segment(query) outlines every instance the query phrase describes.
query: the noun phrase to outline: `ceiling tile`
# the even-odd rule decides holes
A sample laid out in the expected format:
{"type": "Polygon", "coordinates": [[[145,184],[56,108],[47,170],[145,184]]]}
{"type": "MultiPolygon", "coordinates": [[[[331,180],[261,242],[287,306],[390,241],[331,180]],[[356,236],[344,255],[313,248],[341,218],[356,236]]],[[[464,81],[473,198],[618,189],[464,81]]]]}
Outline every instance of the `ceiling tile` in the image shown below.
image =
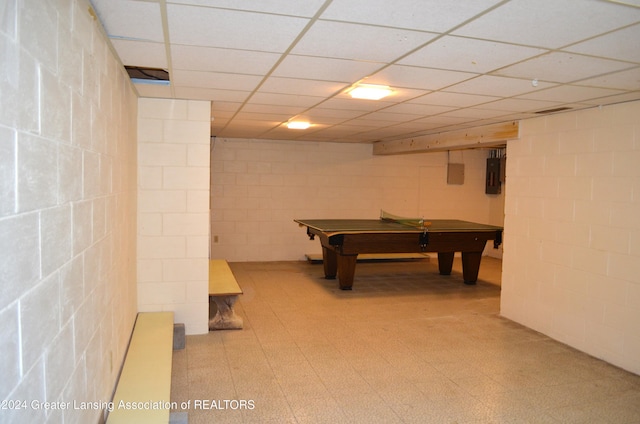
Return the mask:
{"type": "Polygon", "coordinates": [[[314,125],[318,125],[320,126],[327,127],[340,124],[348,120],[344,117],[325,117],[319,116],[305,112],[304,114],[292,116],[292,118],[304,120],[306,119],[314,125]]]}
{"type": "Polygon", "coordinates": [[[238,119],[237,122],[239,127],[247,130],[260,131],[264,132],[269,130],[281,124],[282,123],[278,121],[258,120],[253,119],[249,120],[244,120],[238,119]]]}
{"type": "Polygon", "coordinates": [[[280,54],[263,52],[206,47],[177,45],[173,44],[171,48],[172,61],[174,69],[193,70],[260,75],[267,73],[280,58],[280,54]]]}
{"type": "Polygon", "coordinates": [[[364,82],[375,84],[381,84],[388,85],[392,87],[401,87],[430,90],[437,90],[462,81],[470,79],[478,75],[464,72],[447,71],[436,69],[414,67],[399,65],[392,65],[370,77],[364,82]]]}
{"type": "Polygon", "coordinates": [[[537,87],[532,86],[532,82],[529,80],[495,76],[484,75],[448,88],[447,91],[454,92],[478,95],[483,95],[503,97],[509,97],[553,86],[553,84],[540,81],[537,87]]]}
{"type": "Polygon", "coordinates": [[[414,103],[459,107],[467,107],[489,102],[495,100],[499,99],[499,97],[492,96],[478,95],[455,93],[443,91],[437,91],[412,100],[412,103],[414,103]]]}
{"type": "Polygon", "coordinates": [[[341,122],[352,119],[359,116],[363,115],[364,112],[357,110],[331,109],[323,108],[324,102],[320,107],[316,107],[312,109],[305,112],[305,115],[309,117],[312,121],[316,121],[323,122],[321,121],[332,122],[341,122]]]}
{"type": "Polygon", "coordinates": [[[419,116],[421,117],[434,115],[453,110],[456,108],[449,106],[445,106],[425,104],[416,103],[412,102],[407,102],[385,108],[384,112],[400,113],[402,114],[419,116]]]}
{"type": "Polygon", "coordinates": [[[473,1],[463,0],[396,0],[392,1],[386,0],[334,0],[320,18],[328,19],[426,31],[445,32],[499,2],[499,0],[477,0],[473,1]]]}
{"type": "Polygon", "coordinates": [[[267,14],[201,7],[167,4],[169,28],[172,43],[191,45],[274,52],[284,52],[296,38],[308,22],[308,19],[267,14]]]}
{"type": "MultiPolygon", "coordinates": [[[[406,136],[411,136],[422,133],[429,130],[432,126],[424,123],[424,118],[421,118],[411,121],[404,122],[392,125],[395,128],[403,131],[408,135],[406,136]]],[[[439,124],[436,126],[440,126],[443,124],[439,124]]]]}
{"type": "Polygon", "coordinates": [[[532,112],[554,108],[562,105],[564,103],[527,99],[508,98],[510,99],[504,99],[482,105],[484,107],[497,110],[516,112],[532,112]]]}
{"type": "Polygon", "coordinates": [[[367,130],[370,128],[366,127],[345,125],[344,126],[323,128],[319,131],[315,131],[311,133],[314,138],[317,139],[335,141],[345,140],[349,137],[367,130]]]}
{"type": "Polygon", "coordinates": [[[284,59],[278,66],[272,74],[274,76],[333,81],[346,82],[353,83],[369,75],[384,66],[382,63],[342,59],[293,55],[288,55],[284,59]]]}
{"type": "Polygon", "coordinates": [[[242,105],[242,103],[222,101],[212,102],[212,113],[225,114],[223,113],[231,114],[235,113],[242,105]]]}
{"type": "Polygon", "coordinates": [[[338,96],[327,100],[323,102],[318,106],[324,109],[333,109],[339,112],[341,110],[346,110],[357,111],[362,113],[366,113],[385,108],[394,104],[394,102],[376,101],[357,99],[353,99],[345,95],[343,96],[338,96]]]}
{"type": "Polygon", "coordinates": [[[590,87],[575,86],[567,85],[564,85],[529,93],[517,97],[521,98],[551,101],[567,103],[580,102],[592,99],[597,99],[603,97],[615,95],[621,93],[620,91],[590,87]]]}
{"type": "Polygon", "coordinates": [[[272,123],[281,123],[289,121],[293,117],[289,114],[277,113],[259,113],[247,112],[243,110],[233,117],[234,121],[240,122],[241,121],[252,121],[250,122],[266,121],[272,123]]]}
{"type": "Polygon", "coordinates": [[[485,119],[503,116],[507,114],[505,111],[499,110],[495,110],[480,108],[465,108],[452,111],[441,114],[442,116],[447,117],[459,117],[467,119],[470,118],[481,119],[485,119]]]}
{"type": "Polygon", "coordinates": [[[379,123],[386,122],[390,124],[410,121],[422,118],[423,116],[419,114],[393,113],[386,110],[382,111],[378,111],[371,113],[350,121],[350,123],[361,123],[365,124],[368,123],[374,127],[379,125],[379,123]]]}
{"type": "Polygon", "coordinates": [[[461,37],[445,36],[424,47],[399,61],[400,64],[478,73],[486,73],[510,64],[547,52],[547,50],[513,45],[504,43],[479,40],[461,37]]]}
{"type": "Polygon", "coordinates": [[[285,105],[272,105],[254,104],[250,103],[243,106],[242,109],[243,112],[260,113],[277,113],[286,115],[290,117],[297,115],[303,112],[306,108],[301,106],[297,107],[285,105]]]}
{"type": "Polygon", "coordinates": [[[168,68],[172,81],[171,86],[135,85],[141,96],[205,100],[212,101],[212,134],[230,137],[271,138],[349,142],[369,142],[465,128],[502,120],[527,118],[537,110],[566,105],[575,109],[640,99],[640,49],[640,8],[621,4],[636,3],[640,0],[395,0],[309,0],[298,2],[283,0],[91,0],[124,64],[168,68]],[[349,97],[347,88],[358,82],[391,85],[394,94],[380,101],[354,100],[349,97]],[[291,132],[279,124],[300,114],[315,124],[309,131],[291,132]]]}
{"type": "Polygon", "coordinates": [[[260,87],[258,92],[263,93],[275,93],[292,94],[296,95],[302,93],[309,96],[313,96],[330,97],[349,87],[343,83],[288,78],[270,77],[260,87]]]}
{"type": "Polygon", "coordinates": [[[148,67],[164,69],[168,69],[168,63],[166,55],[165,44],[163,43],[140,41],[136,41],[121,39],[113,39],[111,41],[123,64],[129,66],[148,67]]]}
{"type": "Polygon", "coordinates": [[[271,93],[266,93],[258,92],[251,96],[248,104],[277,105],[284,106],[303,107],[307,108],[315,105],[321,102],[324,98],[302,95],[283,94],[271,93]]]}
{"type": "Polygon", "coordinates": [[[313,0],[297,1],[293,2],[289,0],[245,0],[241,1],[233,0],[167,0],[167,3],[171,3],[187,5],[195,5],[220,8],[225,9],[233,9],[269,13],[273,13],[294,16],[313,17],[326,0],[313,0]]]}
{"type": "Polygon", "coordinates": [[[278,140],[294,140],[298,139],[313,140],[313,130],[310,128],[306,130],[294,130],[290,129],[285,126],[278,126],[280,127],[275,127],[262,134],[261,138],[271,139],[278,140]]]}
{"type": "Polygon", "coordinates": [[[175,87],[174,89],[176,98],[183,99],[206,100],[211,100],[217,102],[242,102],[248,98],[251,93],[246,91],[236,90],[211,89],[200,87],[175,87]]]}
{"type": "Polygon", "coordinates": [[[369,131],[358,134],[357,136],[368,142],[372,142],[390,139],[410,137],[410,132],[400,126],[388,126],[369,131]]]}
{"type": "Polygon", "coordinates": [[[122,0],[118,1],[108,0],[92,0],[92,4],[102,22],[109,37],[160,42],[164,42],[160,5],[154,2],[146,2],[130,0],[122,0]]]}
{"type": "Polygon", "coordinates": [[[351,132],[351,134],[356,134],[361,133],[365,131],[369,131],[375,128],[375,129],[390,125],[392,123],[385,122],[381,125],[377,125],[371,120],[367,120],[358,118],[358,119],[351,120],[343,124],[344,128],[351,132]]]}
{"type": "Polygon", "coordinates": [[[336,22],[319,21],[314,24],[297,45],[293,48],[292,53],[302,55],[319,56],[366,61],[390,62],[414,49],[435,37],[434,34],[406,30],[336,22]]]}
{"type": "Polygon", "coordinates": [[[610,96],[601,97],[593,99],[584,100],[580,103],[595,105],[605,105],[619,103],[634,101],[640,100],[640,91],[636,91],[634,92],[626,92],[621,94],[617,94],[610,96]]]}
{"type": "Polygon", "coordinates": [[[366,119],[366,117],[358,118],[357,119],[351,120],[342,125],[346,128],[347,126],[353,129],[357,128],[358,132],[367,131],[374,129],[379,129],[389,125],[393,125],[393,121],[385,121],[377,122],[372,119],[366,119]]]}
{"type": "Polygon", "coordinates": [[[640,66],[632,69],[592,78],[583,80],[578,83],[581,85],[585,85],[606,88],[630,90],[640,90],[640,66]]]}
{"type": "Polygon", "coordinates": [[[629,68],[631,66],[629,63],[605,59],[601,59],[574,54],[559,52],[554,52],[510,66],[495,72],[496,75],[501,75],[548,81],[553,82],[561,82],[566,83],[582,79],[589,76],[602,74],[629,68]]]}
{"type": "Polygon", "coordinates": [[[209,88],[229,90],[234,90],[251,91],[262,81],[260,76],[199,71],[174,70],[171,80],[176,86],[209,88]]]}
{"type": "Polygon", "coordinates": [[[568,47],[563,50],[615,59],[635,62],[640,64],[640,49],[638,45],[640,38],[640,23],[636,25],[598,37],[568,47]],[[631,40],[636,40],[636,42],[628,42],[631,40]]]}
{"type": "Polygon", "coordinates": [[[475,38],[479,38],[547,48],[559,48],[633,23],[640,19],[640,10],[597,1],[571,0],[512,0],[507,3],[455,31],[454,35],[462,35],[475,38]]]}
{"type": "Polygon", "coordinates": [[[466,118],[440,115],[430,117],[421,119],[415,122],[425,125],[425,128],[436,128],[454,125],[462,124],[468,121],[466,118]]]}
{"type": "Polygon", "coordinates": [[[227,126],[216,131],[213,131],[212,135],[216,137],[233,138],[260,138],[264,133],[269,131],[272,127],[271,125],[261,125],[246,121],[238,122],[238,126],[232,127],[227,126]]]}

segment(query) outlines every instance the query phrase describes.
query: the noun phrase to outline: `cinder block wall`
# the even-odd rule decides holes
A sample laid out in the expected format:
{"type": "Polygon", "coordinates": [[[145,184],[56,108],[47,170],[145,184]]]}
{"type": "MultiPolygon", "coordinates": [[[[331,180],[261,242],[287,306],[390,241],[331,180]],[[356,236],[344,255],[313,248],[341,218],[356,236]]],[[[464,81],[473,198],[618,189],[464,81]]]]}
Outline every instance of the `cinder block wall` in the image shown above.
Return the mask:
{"type": "MultiPolygon", "coordinates": [[[[60,2],[1,2],[0,11],[0,209],[0,400],[67,403],[80,402],[104,402],[109,400],[124,356],[136,313],[135,259],[136,177],[136,96],[124,70],[112,54],[97,22],[89,13],[89,3],[81,0],[60,2]]],[[[29,405],[25,408],[3,408],[0,413],[1,422],[97,423],[104,408],[57,410],[29,405]]]]}
{"type": "Polygon", "coordinates": [[[234,261],[303,260],[305,253],[320,253],[319,241],[310,241],[303,230],[293,220],[297,218],[377,218],[381,209],[401,215],[429,218],[454,218],[498,225],[502,224],[502,195],[485,195],[485,177],[487,150],[474,150],[451,153],[451,160],[465,165],[465,181],[463,185],[447,185],[447,152],[388,156],[372,156],[372,145],[266,140],[230,139],[217,138],[214,142],[211,160],[211,216],[212,256],[234,261]]]}
{"type": "Polygon", "coordinates": [[[139,102],[138,141],[138,307],[140,311],[175,311],[175,322],[184,323],[187,334],[200,334],[208,332],[209,188],[210,126],[210,102],[197,101],[140,98],[139,102]]]}
{"type": "Polygon", "coordinates": [[[501,312],[505,316],[588,353],[639,374],[640,368],[640,101],[522,121],[521,140],[508,143],[507,179],[508,183],[505,210],[505,242],[501,304],[501,312]]]}

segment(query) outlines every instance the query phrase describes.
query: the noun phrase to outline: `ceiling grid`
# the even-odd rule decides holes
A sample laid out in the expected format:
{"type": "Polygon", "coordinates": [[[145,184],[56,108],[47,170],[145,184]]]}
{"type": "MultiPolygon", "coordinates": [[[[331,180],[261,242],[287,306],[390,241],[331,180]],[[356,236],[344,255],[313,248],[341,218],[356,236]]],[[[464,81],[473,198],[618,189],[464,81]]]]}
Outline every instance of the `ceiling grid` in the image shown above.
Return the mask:
{"type": "Polygon", "coordinates": [[[124,66],[165,68],[170,73],[171,85],[135,84],[140,96],[212,101],[212,135],[220,137],[363,143],[399,140],[526,119],[543,110],[575,110],[640,99],[640,2],[596,0],[447,0],[307,0],[299,3],[286,0],[90,0],[124,66]],[[393,94],[378,101],[352,99],[347,91],[357,83],[389,85],[393,94]],[[285,124],[294,117],[303,117],[312,124],[307,130],[289,130],[285,124]]]}

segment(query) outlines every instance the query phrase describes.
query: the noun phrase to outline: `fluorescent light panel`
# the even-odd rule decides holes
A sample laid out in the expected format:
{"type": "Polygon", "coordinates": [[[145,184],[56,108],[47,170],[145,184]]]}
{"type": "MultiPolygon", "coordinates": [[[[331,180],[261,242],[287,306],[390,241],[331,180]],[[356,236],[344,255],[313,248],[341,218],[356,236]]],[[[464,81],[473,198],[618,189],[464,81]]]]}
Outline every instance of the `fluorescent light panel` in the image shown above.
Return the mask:
{"type": "Polygon", "coordinates": [[[301,121],[292,121],[288,122],[287,127],[290,129],[295,129],[302,130],[306,129],[310,127],[310,123],[309,122],[301,121]]]}
{"type": "Polygon", "coordinates": [[[360,84],[348,92],[352,98],[360,99],[375,100],[379,100],[391,94],[394,91],[389,87],[380,85],[360,84]]]}

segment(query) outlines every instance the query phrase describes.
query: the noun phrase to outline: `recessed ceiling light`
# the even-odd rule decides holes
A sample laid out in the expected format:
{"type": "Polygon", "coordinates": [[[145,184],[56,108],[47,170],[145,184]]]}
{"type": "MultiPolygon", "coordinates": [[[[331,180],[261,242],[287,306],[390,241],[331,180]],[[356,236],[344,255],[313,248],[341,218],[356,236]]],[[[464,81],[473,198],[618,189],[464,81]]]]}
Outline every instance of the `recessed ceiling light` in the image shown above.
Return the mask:
{"type": "Polygon", "coordinates": [[[352,98],[360,99],[375,100],[379,100],[391,94],[393,91],[390,87],[381,85],[361,84],[348,91],[352,98]]]}
{"type": "Polygon", "coordinates": [[[309,122],[303,121],[292,121],[288,122],[287,127],[290,129],[304,130],[309,128],[311,124],[309,122]]]}

